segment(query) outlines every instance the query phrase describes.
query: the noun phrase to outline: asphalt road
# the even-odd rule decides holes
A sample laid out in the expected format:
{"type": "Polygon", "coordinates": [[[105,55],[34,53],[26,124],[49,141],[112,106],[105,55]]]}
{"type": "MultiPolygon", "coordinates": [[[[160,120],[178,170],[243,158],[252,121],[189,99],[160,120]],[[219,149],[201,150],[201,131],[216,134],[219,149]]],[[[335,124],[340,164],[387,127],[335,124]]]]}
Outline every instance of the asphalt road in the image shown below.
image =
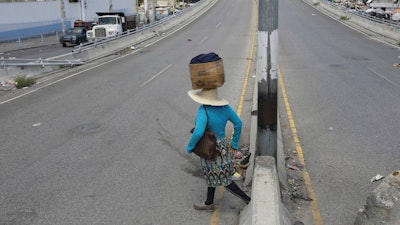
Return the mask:
{"type": "MultiPolygon", "coordinates": [[[[221,0],[210,12],[182,31],[129,55],[86,71],[80,66],[71,74],[63,74],[45,81],[37,87],[1,96],[0,113],[1,132],[0,159],[0,224],[25,224],[235,224],[242,203],[226,191],[220,203],[220,212],[212,214],[195,212],[192,208],[193,202],[203,200],[205,189],[196,157],[187,155],[184,150],[197,106],[185,94],[190,89],[188,65],[189,59],[200,53],[215,51],[224,58],[227,82],[219,93],[231,102],[234,108],[238,107],[241,88],[248,60],[252,33],[251,6],[235,0],[221,0]],[[3,103],[6,98],[15,97],[25,94],[25,96],[3,103]],[[66,76],[70,77],[57,83],[51,83],[66,76]]],[[[398,168],[400,161],[397,152],[399,145],[397,139],[399,106],[400,70],[391,64],[399,62],[400,50],[359,33],[328,17],[299,0],[292,1],[282,0],[279,4],[279,59],[280,69],[310,176],[318,208],[306,201],[294,206],[294,215],[307,224],[345,225],[354,223],[356,213],[362,208],[368,195],[378,184],[369,182],[377,173],[385,175],[398,168]],[[316,222],[311,212],[320,212],[323,222],[316,222]]],[[[293,150],[292,136],[288,128],[287,113],[280,94],[279,109],[286,150],[293,150]]],[[[43,49],[44,54],[53,54],[53,50],[43,49]]],[[[243,109],[243,116],[247,116],[250,109],[243,109]]],[[[32,55],[43,54],[33,50],[32,55]]],[[[247,133],[241,142],[246,143],[247,133]]]]}
{"type": "MultiPolygon", "coordinates": [[[[385,44],[355,31],[344,25],[339,21],[328,17],[301,1],[281,0],[279,7],[279,65],[303,151],[306,166],[312,182],[311,189],[316,192],[314,202],[318,202],[318,207],[313,207],[312,202],[300,201],[301,205],[296,205],[295,211],[299,211],[298,217],[307,224],[344,225],[353,224],[358,210],[362,208],[369,194],[379,183],[370,183],[371,178],[378,174],[386,175],[399,168],[400,162],[398,151],[400,145],[398,137],[400,124],[398,119],[400,115],[400,70],[391,64],[399,62],[399,48],[385,44]],[[323,223],[314,220],[312,212],[320,213],[323,223]]],[[[294,151],[293,139],[290,133],[286,110],[281,97],[280,106],[283,133],[287,134],[285,151],[294,151]]]]}
{"type": "MultiPolygon", "coordinates": [[[[202,178],[199,159],[195,156],[187,154],[185,149],[198,105],[185,94],[191,88],[188,64],[191,58],[201,53],[216,52],[224,59],[226,82],[218,93],[229,101],[234,109],[238,108],[249,59],[254,25],[252,4],[245,4],[238,0],[220,0],[209,12],[188,27],[160,41],[127,55],[110,57],[113,61],[87,65],[44,79],[35,87],[2,94],[0,104],[0,121],[1,127],[0,144],[0,224],[58,225],[85,224],[130,224],[148,225],[153,224],[236,224],[240,210],[245,204],[228,192],[218,192],[216,200],[219,209],[214,213],[196,211],[192,207],[193,203],[205,200],[206,184],[202,178]]],[[[250,116],[250,108],[243,108],[242,116],[250,116]]],[[[245,131],[241,143],[248,144],[248,135],[245,131]]],[[[251,97],[245,100],[251,106],[251,97]]],[[[252,76],[249,85],[255,83],[252,76]]]]}

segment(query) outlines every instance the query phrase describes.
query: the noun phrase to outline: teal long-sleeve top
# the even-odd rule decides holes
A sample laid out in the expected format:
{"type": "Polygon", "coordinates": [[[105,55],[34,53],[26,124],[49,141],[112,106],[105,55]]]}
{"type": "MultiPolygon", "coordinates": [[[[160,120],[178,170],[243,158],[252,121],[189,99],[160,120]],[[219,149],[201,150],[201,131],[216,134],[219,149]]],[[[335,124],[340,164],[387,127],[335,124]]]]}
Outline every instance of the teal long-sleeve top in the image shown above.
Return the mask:
{"type": "Polygon", "coordinates": [[[234,149],[238,149],[238,143],[240,138],[242,125],[242,121],[232,108],[232,107],[228,105],[222,106],[217,106],[203,105],[206,107],[208,116],[208,121],[207,118],[206,112],[202,104],[199,108],[195,120],[195,128],[187,146],[187,152],[191,153],[198,141],[200,140],[204,133],[206,128],[207,122],[210,130],[216,133],[218,140],[225,137],[225,130],[227,122],[229,121],[233,124],[234,132],[232,138],[231,147],[234,149]]]}

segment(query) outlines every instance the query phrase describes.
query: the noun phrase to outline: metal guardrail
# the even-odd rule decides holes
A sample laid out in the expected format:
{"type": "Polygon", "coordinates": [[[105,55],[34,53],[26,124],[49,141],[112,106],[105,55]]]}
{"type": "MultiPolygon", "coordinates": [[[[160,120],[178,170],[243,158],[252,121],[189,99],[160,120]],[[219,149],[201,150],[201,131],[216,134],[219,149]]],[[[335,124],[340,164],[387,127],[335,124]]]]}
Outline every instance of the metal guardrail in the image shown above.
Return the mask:
{"type": "Polygon", "coordinates": [[[48,66],[70,66],[81,65],[85,63],[79,60],[48,60],[39,58],[37,59],[25,59],[9,58],[7,59],[1,56],[0,61],[0,67],[4,68],[10,66],[39,66],[43,67],[48,66]]]}
{"type": "Polygon", "coordinates": [[[338,3],[334,3],[330,1],[324,1],[328,4],[338,9],[351,13],[355,15],[369,20],[375,22],[400,29],[400,21],[396,21],[388,20],[383,18],[375,17],[377,16],[372,16],[367,13],[358,10],[352,9],[350,9],[338,3]]]}
{"type": "Polygon", "coordinates": [[[118,39],[141,32],[143,31],[167,22],[175,18],[180,16],[184,13],[192,10],[196,7],[198,6],[199,2],[198,2],[191,6],[191,7],[187,8],[183,11],[176,13],[171,16],[166,17],[162,19],[149,24],[144,24],[144,25],[131,30],[126,31],[122,33],[117,36],[106,38],[100,39],[96,39],[95,41],[83,43],[77,46],[74,46],[73,52],[78,52],[101,45],[108,42],[118,39]]]}
{"type": "Polygon", "coordinates": [[[79,45],[73,47],[75,48],[71,51],[74,52],[78,52],[83,51],[90,48],[95,47],[114,40],[122,38],[126,36],[131,35],[156,26],[160,24],[160,22],[158,21],[153,23],[144,25],[138,28],[126,31],[122,33],[117,36],[112,37],[95,39],[94,41],[84,42],[86,43],[82,43],[79,45]]]}
{"type": "MultiPolygon", "coordinates": [[[[63,32],[59,31],[47,31],[49,32],[44,32],[33,34],[23,35],[19,35],[11,37],[0,37],[0,51],[8,51],[11,49],[5,49],[1,50],[1,45],[3,44],[7,45],[11,44],[15,47],[12,49],[20,49],[24,48],[28,46],[29,47],[49,45],[56,44],[60,43],[60,38],[63,32]],[[35,39],[34,43],[30,42],[35,39]]],[[[198,2],[183,10],[185,11],[180,11],[175,14],[171,16],[168,16],[150,24],[146,24],[139,27],[133,30],[128,31],[123,33],[120,37],[134,33],[139,32],[152,27],[169,20],[176,16],[178,16],[183,13],[191,10],[197,6],[199,2],[198,2]]],[[[94,43],[86,43],[81,46],[75,46],[75,51],[83,50],[88,46],[96,46],[114,39],[112,38],[108,39],[104,39],[107,41],[102,40],[98,40],[94,43]]]]}
{"type": "Polygon", "coordinates": [[[379,23],[383,24],[400,29],[400,22],[390,21],[392,20],[387,20],[383,18],[380,18],[369,15],[363,12],[355,11],[348,11],[351,12],[351,13],[363,18],[379,23]]]}
{"type": "MultiPolygon", "coordinates": [[[[74,47],[73,52],[79,52],[87,50],[109,42],[118,39],[144,31],[152,28],[164,23],[168,22],[168,21],[181,16],[185,13],[191,11],[197,7],[199,3],[197,3],[184,10],[162,19],[149,24],[144,25],[131,30],[126,31],[115,37],[111,37],[109,38],[96,40],[92,42],[86,42],[74,47]]],[[[85,62],[78,60],[49,60],[38,58],[40,59],[24,59],[8,58],[0,57],[0,68],[4,68],[11,66],[16,66],[20,67],[27,66],[39,66],[43,67],[48,66],[68,66],[81,65],[85,63],[85,62]]]]}

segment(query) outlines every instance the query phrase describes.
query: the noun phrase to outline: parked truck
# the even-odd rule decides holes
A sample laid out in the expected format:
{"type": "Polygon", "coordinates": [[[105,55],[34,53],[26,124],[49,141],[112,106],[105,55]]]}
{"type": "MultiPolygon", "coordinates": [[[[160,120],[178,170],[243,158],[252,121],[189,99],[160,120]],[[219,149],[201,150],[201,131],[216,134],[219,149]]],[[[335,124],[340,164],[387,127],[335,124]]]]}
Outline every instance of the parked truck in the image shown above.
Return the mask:
{"type": "Polygon", "coordinates": [[[87,31],[87,37],[88,41],[93,41],[97,39],[103,39],[120,35],[122,33],[128,30],[135,29],[136,27],[136,15],[131,15],[127,16],[122,12],[97,12],[98,17],[96,23],[91,30],[87,31]]]}
{"type": "Polygon", "coordinates": [[[68,30],[61,36],[60,41],[63,47],[66,47],[70,45],[78,45],[87,41],[87,35],[86,37],[87,31],[88,30],[84,27],[75,27],[68,30]]]}
{"type": "Polygon", "coordinates": [[[91,22],[84,21],[80,20],[75,20],[74,23],[74,27],[70,29],[69,29],[61,36],[60,41],[63,47],[66,47],[70,45],[72,46],[74,45],[78,45],[87,41],[87,30],[91,30],[91,22]]]}
{"type": "Polygon", "coordinates": [[[79,19],[77,20],[75,20],[74,23],[74,27],[84,27],[88,30],[91,30],[93,25],[93,21],[83,21],[79,19]]]}

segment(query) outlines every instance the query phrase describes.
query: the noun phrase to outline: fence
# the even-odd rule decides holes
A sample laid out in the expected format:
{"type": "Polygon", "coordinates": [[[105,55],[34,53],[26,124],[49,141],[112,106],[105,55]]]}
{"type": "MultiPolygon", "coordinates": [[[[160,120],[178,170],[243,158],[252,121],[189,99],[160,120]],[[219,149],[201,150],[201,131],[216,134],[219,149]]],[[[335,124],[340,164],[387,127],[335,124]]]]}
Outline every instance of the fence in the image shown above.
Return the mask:
{"type": "Polygon", "coordinates": [[[40,33],[35,34],[25,35],[20,35],[13,38],[9,38],[5,40],[0,40],[0,52],[4,52],[21,49],[41,46],[50,45],[54,45],[60,43],[59,39],[62,32],[56,31],[52,32],[40,33]]]}
{"type": "Polygon", "coordinates": [[[400,21],[396,21],[390,20],[384,18],[380,18],[375,16],[372,16],[367,13],[366,12],[348,8],[338,3],[334,3],[326,0],[325,2],[330,5],[330,6],[341,10],[358,16],[365,19],[382,24],[400,29],[400,21]]]}

